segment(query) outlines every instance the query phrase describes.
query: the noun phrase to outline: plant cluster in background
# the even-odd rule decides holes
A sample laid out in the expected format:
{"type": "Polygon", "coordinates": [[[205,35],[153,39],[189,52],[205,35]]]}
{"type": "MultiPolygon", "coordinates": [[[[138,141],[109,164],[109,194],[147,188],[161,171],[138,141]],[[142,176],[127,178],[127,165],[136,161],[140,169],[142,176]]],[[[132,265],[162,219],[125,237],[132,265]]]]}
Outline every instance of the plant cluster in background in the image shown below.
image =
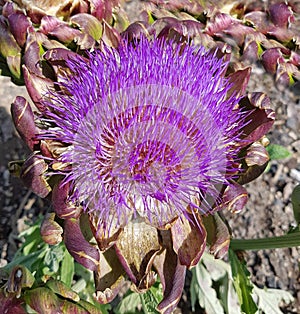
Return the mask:
{"type": "Polygon", "coordinates": [[[145,10],[131,23],[125,12],[126,3],[117,1],[0,1],[0,74],[10,76],[15,84],[25,84],[37,112],[33,111],[28,101],[18,96],[12,105],[12,118],[17,130],[33,153],[25,160],[10,163],[10,170],[38,195],[53,201],[49,213],[20,236],[24,241],[12,262],[1,270],[2,288],[0,294],[2,313],[46,313],[46,309],[61,313],[172,313],[179,301],[184,285],[186,271],[191,268],[190,298],[193,310],[201,308],[208,313],[281,313],[280,305],[292,303],[294,297],[288,292],[259,288],[252,284],[240,250],[299,246],[300,200],[299,186],[293,191],[292,202],[297,226],[284,236],[267,239],[232,239],[230,228],[220,210],[241,211],[247,200],[247,191],[243,185],[255,179],[268,169],[269,161],[287,157],[289,153],[284,147],[271,144],[265,136],[272,126],[275,118],[269,99],[262,93],[245,93],[253,62],[260,60],[266,71],[272,74],[278,88],[299,84],[300,72],[299,35],[297,31],[299,7],[296,2],[274,2],[267,7],[257,2],[161,1],[144,1],[145,10]],[[229,264],[217,259],[228,254],[229,264]]]}

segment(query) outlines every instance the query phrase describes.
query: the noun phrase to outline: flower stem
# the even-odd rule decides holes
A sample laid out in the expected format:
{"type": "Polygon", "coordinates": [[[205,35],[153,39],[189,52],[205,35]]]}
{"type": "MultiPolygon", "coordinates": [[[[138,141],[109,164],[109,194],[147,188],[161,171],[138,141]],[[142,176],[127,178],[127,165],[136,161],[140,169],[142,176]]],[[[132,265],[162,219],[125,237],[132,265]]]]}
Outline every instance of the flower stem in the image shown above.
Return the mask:
{"type": "Polygon", "coordinates": [[[267,238],[245,239],[232,239],[230,243],[230,248],[234,250],[257,250],[264,249],[287,248],[300,246],[300,232],[294,232],[281,236],[267,238]]]}

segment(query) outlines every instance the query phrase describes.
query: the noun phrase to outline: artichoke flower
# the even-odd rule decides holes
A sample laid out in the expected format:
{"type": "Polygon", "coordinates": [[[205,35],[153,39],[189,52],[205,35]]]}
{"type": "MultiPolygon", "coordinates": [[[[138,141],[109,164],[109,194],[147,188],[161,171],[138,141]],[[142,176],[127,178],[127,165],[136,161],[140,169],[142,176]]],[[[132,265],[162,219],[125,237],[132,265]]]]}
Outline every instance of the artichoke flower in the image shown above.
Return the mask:
{"type": "MultiPolygon", "coordinates": [[[[79,54],[66,49],[54,48],[47,51],[39,65],[47,70],[38,75],[32,71],[25,82],[28,90],[39,112],[34,114],[27,100],[18,96],[12,106],[13,121],[20,135],[33,152],[17,171],[25,184],[40,196],[51,198],[55,215],[61,219],[56,221],[53,213],[46,218],[41,229],[43,239],[53,245],[58,242],[62,231],[58,224],[63,219],[63,239],[67,248],[76,261],[95,273],[96,298],[101,304],[112,301],[128,279],[136,291],[143,292],[150,288],[159,276],[165,296],[157,309],[163,313],[171,313],[179,301],[184,285],[186,270],[198,263],[206,247],[217,257],[225,256],[230,242],[230,231],[219,210],[226,209],[236,212],[241,211],[247,200],[247,192],[242,184],[249,182],[261,174],[267,165],[268,155],[260,139],[271,127],[274,121],[274,113],[266,96],[260,93],[244,95],[250,74],[250,68],[237,69],[230,64],[230,54],[222,46],[206,49],[197,41],[196,30],[188,22],[185,26],[196,34],[190,46],[181,33],[178,38],[167,27],[155,36],[138,22],[130,26],[118,39],[118,44],[112,47],[104,43],[99,49],[79,54]],[[43,73],[55,73],[45,77],[43,73]]],[[[16,163],[10,166],[16,169],[16,163]]]]}

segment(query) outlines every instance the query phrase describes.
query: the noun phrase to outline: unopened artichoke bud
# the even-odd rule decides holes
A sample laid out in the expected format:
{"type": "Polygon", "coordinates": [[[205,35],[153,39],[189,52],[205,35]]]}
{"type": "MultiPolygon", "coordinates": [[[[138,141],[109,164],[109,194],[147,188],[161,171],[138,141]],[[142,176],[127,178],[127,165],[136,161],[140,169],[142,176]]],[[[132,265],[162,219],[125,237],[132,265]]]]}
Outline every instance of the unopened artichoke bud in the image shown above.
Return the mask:
{"type": "Polygon", "coordinates": [[[21,169],[20,178],[23,180],[24,184],[40,197],[45,197],[51,192],[51,188],[46,179],[44,175],[48,168],[46,162],[34,152],[24,163],[21,169]]]}
{"type": "Polygon", "coordinates": [[[51,245],[55,245],[59,244],[62,240],[62,237],[63,229],[55,220],[55,213],[47,213],[45,216],[41,225],[40,231],[43,241],[51,245]]]}
{"type": "Polygon", "coordinates": [[[21,137],[31,150],[33,150],[35,145],[38,144],[39,141],[35,139],[35,135],[39,132],[37,128],[34,121],[34,115],[32,111],[31,107],[28,101],[24,98],[18,95],[11,106],[11,112],[13,121],[16,128],[21,137]]]}
{"type": "Polygon", "coordinates": [[[31,288],[35,280],[34,276],[31,273],[25,266],[21,265],[17,265],[11,270],[8,281],[5,285],[5,293],[14,295],[18,298],[19,298],[21,294],[21,290],[24,288],[31,288]]]}

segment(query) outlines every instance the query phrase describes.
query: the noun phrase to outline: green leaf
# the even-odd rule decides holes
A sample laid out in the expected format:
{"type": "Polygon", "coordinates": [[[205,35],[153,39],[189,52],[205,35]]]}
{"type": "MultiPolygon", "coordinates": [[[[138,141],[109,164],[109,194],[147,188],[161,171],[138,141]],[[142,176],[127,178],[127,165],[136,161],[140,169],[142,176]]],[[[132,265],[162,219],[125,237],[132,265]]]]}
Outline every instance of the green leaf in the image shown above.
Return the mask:
{"type": "Polygon", "coordinates": [[[71,287],[73,291],[74,291],[79,295],[81,300],[87,301],[95,306],[100,310],[102,314],[108,314],[108,312],[111,308],[111,304],[101,304],[96,301],[93,297],[93,295],[95,291],[94,279],[93,272],[87,269],[81,265],[75,262],[74,261],[75,272],[77,279],[75,284],[71,287]]]}
{"type": "Polygon", "coordinates": [[[219,299],[218,299],[216,291],[212,286],[212,279],[209,272],[203,264],[204,263],[200,263],[192,269],[193,277],[197,280],[192,280],[191,285],[192,305],[194,309],[195,303],[195,298],[197,298],[201,307],[205,310],[207,314],[212,314],[216,313],[220,314],[224,313],[224,310],[219,299]]]}
{"type": "Polygon", "coordinates": [[[299,183],[294,189],[291,196],[292,208],[293,206],[294,217],[298,225],[300,224],[300,185],[299,183]]]}
{"type": "Polygon", "coordinates": [[[20,256],[14,258],[11,262],[4,267],[2,268],[7,271],[11,270],[14,266],[18,265],[22,265],[26,267],[31,271],[34,271],[35,269],[36,268],[32,266],[38,262],[36,261],[42,261],[46,253],[46,250],[47,249],[43,248],[42,249],[30,254],[25,256],[23,255],[18,255],[20,256]]]}
{"type": "Polygon", "coordinates": [[[215,259],[213,255],[206,253],[204,253],[201,260],[204,264],[210,275],[214,283],[213,287],[215,288],[219,299],[224,309],[225,313],[230,314],[240,314],[241,312],[239,303],[237,295],[234,289],[233,281],[231,273],[230,265],[219,259],[215,259]]]}
{"type": "Polygon", "coordinates": [[[141,303],[140,297],[138,293],[134,293],[130,291],[126,296],[122,298],[122,299],[114,311],[115,314],[132,314],[137,312],[136,310],[137,308],[141,303]]]}
{"type": "Polygon", "coordinates": [[[221,302],[223,305],[226,313],[229,314],[241,314],[241,308],[239,303],[237,294],[234,288],[234,284],[232,279],[231,276],[231,271],[230,273],[230,277],[229,274],[224,277],[223,280],[219,281],[220,286],[219,289],[219,294],[221,302]]]}
{"type": "Polygon", "coordinates": [[[77,293],[67,286],[61,281],[51,279],[47,281],[46,286],[53,292],[57,295],[61,296],[67,299],[69,299],[76,302],[80,301],[80,298],[77,293]]]}
{"type": "Polygon", "coordinates": [[[154,297],[158,305],[163,299],[163,289],[162,285],[158,279],[155,284],[150,288],[150,290],[154,297]]]}
{"type": "Polygon", "coordinates": [[[192,310],[194,313],[195,309],[196,301],[198,300],[199,290],[200,290],[199,287],[196,277],[195,271],[192,268],[192,278],[190,286],[190,289],[191,301],[192,310]]]}
{"type": "Polygon", "coordinates": [[[86,310],[88,314],[108,314],[107,308],[108,309],[110,309],[110,305],[97,304],[93,304],[89,302],[82,300],[81,299],[78,303],[80,306],[86,310]]]}
{"type": "Polygon", "coordinates": [[[257,311],[257,307],[251,295],[253,286],[250,280],[250,275],[244,263],[240,262],[233,250],[229,249],[229,259],[231,267],[233,279],[234,279],[234,286],[238,296],[242,311],[248,314],[255,314],[257,311]]]}
{"type": "Polygon", "coordinates": [[[276,144],[271,144],[267,146],[266,149],[269,154],[270,158],[270,160],[277,160],[287,158],[291,156],[291,154],[289,150],[288,150],[284,147],[280,145],[276,144]]]}
{"type": "Polygon", "coordinates": [[[43,273],[47,275],[51,275],[56,274],[59,270],[59,265],[62,260],[63,260],[64,256],[64,247],[63,245],[59,245],[57,246],[49,246],[49,248],[45,256],[44,261],[44,268],[43,273]]]}
{"type": "Polygon", "coordinates": [[[255,286],[254,287],[253,292],[258,298],[258,307],[263,313],[282,314],[284,313],[280,310],[279,304],[283,301],[285,304],[289,304],[294,301],[293,297],[289,292],[281,290],[275,289],[261,289],[255,286]]]}
{"type": "Polygon", "coordinates": [[[60,271],[60,275],[61,281],[65,283],[70,288],[73,280],[75,265],[74,267],[74,260],[67,250],[65,250],[64,258],[63,259],[61,265],[60,271]]]}
{"type": "Polygon", "coordinates": [[[46,245],[42,239],[40,234],[40,230],[39,227],[40,221],[34,225],[23,232],[19,235],[19,238],[25,237],[25,241],[24,242],[16,254],[17,255],[27,255],[31,253],[33,253],[41,247],[46,245]]]}
{"type": "Polygon", "coordinates": [[[163,298],[162,286],[161,284],[157,284],[153,286],[145,293],[141,294],[140,295],[143,311],[146,314],[157,314],[159,313],[156,309],[157,306],[163,298]]]}
{"type": "Polygon", "coordinates": [[[228,271],[230,271],[229,267],[230,266],[221,260],[217,259],[215,259],[213,255],[206,253],[204,253],[201,259],[201,261],[205,266],[209,273],[213,281],[218,281],[225,276],[228,271]]]}

